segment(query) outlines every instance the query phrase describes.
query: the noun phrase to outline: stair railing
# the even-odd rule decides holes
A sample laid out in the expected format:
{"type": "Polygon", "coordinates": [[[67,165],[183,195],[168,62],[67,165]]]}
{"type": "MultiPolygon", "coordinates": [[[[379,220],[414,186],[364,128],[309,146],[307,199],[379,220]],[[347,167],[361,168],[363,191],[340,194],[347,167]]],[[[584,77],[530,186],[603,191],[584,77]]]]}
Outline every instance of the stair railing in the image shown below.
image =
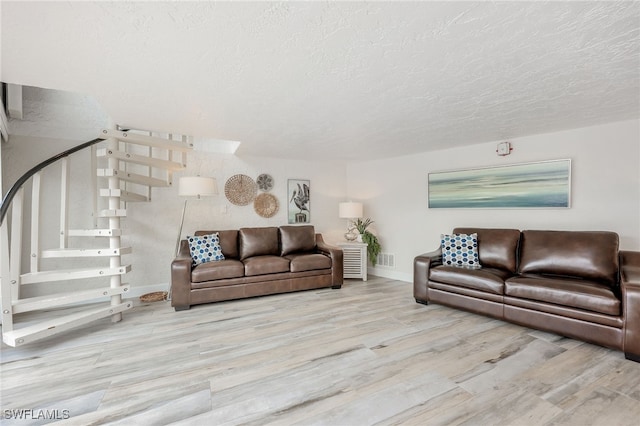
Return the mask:
{"type": "Polygon", "coordinates": [[[79,145],[62,152],[40,163],[25,173],[17,180],[4,197],[0,206],[0,224],[3,223],[9,208],[13,200],[18,192],[31,177],[48,166],[75,153],[105,140],[102,138],[97,138],[79,145]]]}
{"type": "Polygon", "coordinates": [[[113,322],[121,321],[121,313],[134,305],[131,301],[123,301],[122,296],[129,293],[130,285],[121,282],[122,277],[131,270],[131,265],[121,265],[121,256],[131,253],[131,247],[122,247],[120,218],[126,216],[127,203],[151,201],[151,187],[171,187],[174,172],[185,168],[187,153],[193,149],[193,144],[183,135],[179,141],[172,136],[154,136],[151,132],[103,129],[100,137],[74,147],[38,164],[20,177],[7,193],[0,206],[0,298],[3,341],[11,346],[21,345],[110,316],[113,322]],[[70,155],[91,147],[94,229],[69,229],[70,155]],[[40,204],[41,180],[45,168],[57,162],[61,167],[59,244],[57,248],[40,249],[40,204]],[[23,273],[23,245],[22,241],[26,184],[31,179],[31,212],[30,271],[23,273]],[[25,285],[65,282],[71,280],[81,281],[88,286],[74,286],[73,290],[38,296],[22,297],[20,288],[25,285]],[[63,316],[51,315],[42,320],[14,325],[14,315],[35,311],[47,311],[55,308],[67,309],[73,313],[63,316]],[[82,258],[82,268],[62,269],[57,262],[54,267],[41,270],[40,258],[63,262],[82,258]],[[100,247],[69,247],[69,237],[74,237],[73,245],[85,238],[98,239],[100,247]],[[73,306],[109,297],[110,304],[106,306],[93,303],[80,311],[73,306]],[[97,218],[108,221],[108,228],[98,228],[97,218]],[[107,209],[99,209],[98,196],[108,203],[107,209]],[[102,259],[103,266],[96,267],[90,259],[102,259]],[[109,286],[96,287],[95,283],[104,284],[105,279],[109,279],[109,286]],[[99,148],[96,144],[106,140],[106,147],[99,148]],[[106,258],[110,262],[108,267],[103,265],[106,258]]]}
{"type": "MultiPolygon", "coordinates": [[[[32,193],[39,193],[40,177],[42,170],[59,161],[66,163],[68,157],[73,154],[95,145],[105,140],[104,138],[96,138],[64,151],[43,161],[26,172],[15,182],[3,198],[0,208],[0,297],[2,308],[1,316],[3,333],[13,331],[13,302],[19,298],[19,279],[21,268],[24,185],[33,177],[32,193]],[[10,207],[12,207],[11,234],[11,241],[9,241],[9,225],[6,220],[10,207]]],[[[31,271],[38,271],[38,258],[32,258],[31,263],[31,271]]],[[[38,243],[37,235],[32,235],[32,250],[38,243]]],[[[63,164],[63,169],[67,168],[68,164],[63,164]]],[[[32,215],[37,214],[32,208],[32,215]]],[[[37,226],[37,218],[33,223],[37,226]]]]}

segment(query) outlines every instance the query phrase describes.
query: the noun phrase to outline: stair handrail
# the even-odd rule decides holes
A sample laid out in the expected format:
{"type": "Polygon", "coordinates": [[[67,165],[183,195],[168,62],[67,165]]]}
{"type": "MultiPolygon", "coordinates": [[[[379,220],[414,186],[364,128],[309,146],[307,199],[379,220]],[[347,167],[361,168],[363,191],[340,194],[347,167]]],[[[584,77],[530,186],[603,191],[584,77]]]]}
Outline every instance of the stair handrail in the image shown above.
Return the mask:
{"type": "Polygon", "coordinates": [[[97,138],[81,144],[55,155],[48,159],[43,161],[29,170],[20,177],[12,186],[3,199],[0,208],[0,225],[2,224],[8,211],[12,201],[19,190],[28,180],[30,178],[41,170],[61,159],[105,140],[105,138],[97,138]]]}

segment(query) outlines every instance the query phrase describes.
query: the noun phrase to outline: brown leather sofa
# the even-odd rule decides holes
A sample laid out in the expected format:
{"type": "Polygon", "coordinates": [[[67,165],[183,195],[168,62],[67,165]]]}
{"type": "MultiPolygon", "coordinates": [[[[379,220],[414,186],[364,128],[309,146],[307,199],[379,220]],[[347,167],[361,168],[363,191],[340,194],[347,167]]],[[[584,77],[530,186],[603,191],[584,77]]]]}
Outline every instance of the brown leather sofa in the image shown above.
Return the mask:
{"type": "Polygon", "coordinates": [[[480,269],[472,269],[443,265],[441,249],[418,256],[414,259],[414,295],[416,302],[426,304],[433,302],[454,307],[624,351],[626,358],[640,362],[640,252],[618,251],[618,234],[610,232],[551,231],[503,229],[457,228],[452,233],[472,234],[477,232],[480,269]]]}
{"type": "Polygon", "coordinates": [[[316,234],[313,225],[252,228],[242,228],[238,230],[212,231],[198,231],[194,234],[199,236],[218,232],[224,260],[212,261],[194,266],[186,239],[181,241],[178,254],[171,264],[171,304],[176,311],[189,309],[192,305],[280,293],[329,287],[339,290],[343,281],[343,253],[341,249],[325,243],[320,233],[316,234]]]}

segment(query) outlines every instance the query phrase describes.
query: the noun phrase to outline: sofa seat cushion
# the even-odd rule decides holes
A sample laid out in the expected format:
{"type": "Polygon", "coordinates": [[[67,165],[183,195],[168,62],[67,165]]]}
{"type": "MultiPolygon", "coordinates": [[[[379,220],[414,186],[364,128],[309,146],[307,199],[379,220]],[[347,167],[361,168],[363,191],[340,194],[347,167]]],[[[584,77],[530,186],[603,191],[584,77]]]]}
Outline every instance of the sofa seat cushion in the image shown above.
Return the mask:
{"type": "Polygon", "coordinates": [[[504,295],[504,281],[513,275],[507,271],[493,268],[487,268],[473,269],[451,266],[441,265],[430,269],[429,274],[429,281],[432,281],[454,285],[500,295],[504,295]]]}
{"type": "Polygon", "coordinates": [[[195,266],[192,270],[191,275],[191,282],[203,282],[223,279],[243,277],[244,275],[245,268],[243,263],[237,260],[229,259],[225,259],[219,261],[206,263],[195,266]]]}
{"type": "Polygon", "coordinates": [[[550,303],[558,305],[567,306],[610,315],[621,315],[621,303],[612,290],[606,285],[586,280],[528,275],[524,275],[508,279],[505,284],[505,294],[509,296],[550,303]]]}
{"type": "Polygon", "coordinates": [[[320,254],[309,253],[307,254],[301,253],[303,254],[292,254],[285,257],[290,260],[290,268],[291,272],[301,272],[314,270],[327,269],[331,269],[331,259],[327,256],[320,254]]]}
{"type": "Polygon", "coordinates": [[[289,272],[290,268],[290,263],[289,259],[278,256],[269,255],[255,256],[243,260],[245,276],[252,276],[270,274],[285,272],[289,272]]]}

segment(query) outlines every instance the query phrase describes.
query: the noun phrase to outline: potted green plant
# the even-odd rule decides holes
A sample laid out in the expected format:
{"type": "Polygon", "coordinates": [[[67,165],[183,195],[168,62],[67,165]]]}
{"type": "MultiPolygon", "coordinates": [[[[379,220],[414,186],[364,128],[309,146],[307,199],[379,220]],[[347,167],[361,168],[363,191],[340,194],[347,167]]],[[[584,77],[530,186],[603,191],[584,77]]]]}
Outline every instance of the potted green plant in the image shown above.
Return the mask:
{"type": "Polygon", "coordinates": [[[377,257],[381,250],[381,247],[378,240],[376,236],[367,230],[367,229],[374,221],[369,218],[363,219],[359,218],[353,223],[360,234],[362,241],[368,244],[367,249],[368,257],[373,266],[375,266],[377,262],[377,257]]]}

